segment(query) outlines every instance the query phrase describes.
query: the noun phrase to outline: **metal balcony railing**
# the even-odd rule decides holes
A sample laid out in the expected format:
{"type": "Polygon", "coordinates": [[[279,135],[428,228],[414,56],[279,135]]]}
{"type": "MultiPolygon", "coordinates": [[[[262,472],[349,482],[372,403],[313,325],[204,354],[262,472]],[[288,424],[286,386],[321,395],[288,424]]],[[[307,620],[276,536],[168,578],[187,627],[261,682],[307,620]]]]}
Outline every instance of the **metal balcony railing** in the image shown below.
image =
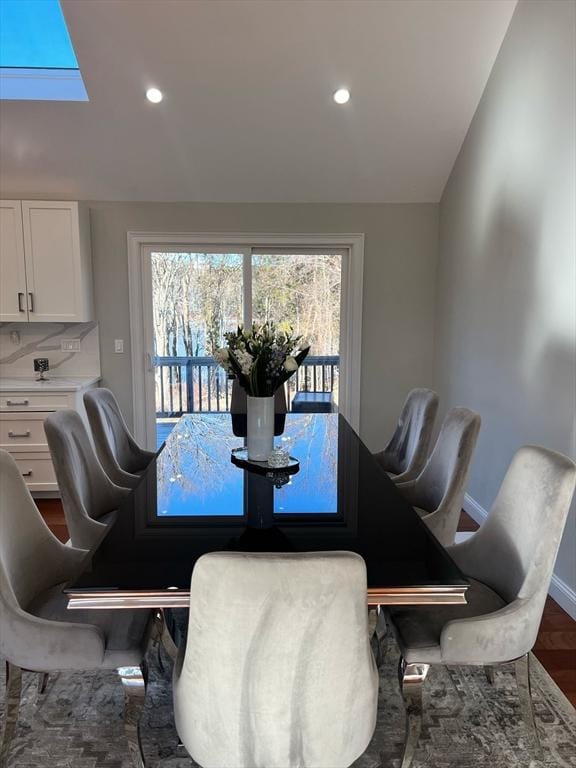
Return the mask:
{"type": "MultiPolygon", "coordinates": [[[[185,413],[210,412],[225,412],[230,410],[232,382],[221,367],[216,364],[212,357],[158,356],[154,358],[156,391],[156,414],[158,418],[178,417],[185,413]]],[[[301,367],[287,382],[287,393],[289,408],[293,397],[297,391],[314,391],[333,392],[338,391],[339,355],[331,356],[308,356],[301,367]]]]}

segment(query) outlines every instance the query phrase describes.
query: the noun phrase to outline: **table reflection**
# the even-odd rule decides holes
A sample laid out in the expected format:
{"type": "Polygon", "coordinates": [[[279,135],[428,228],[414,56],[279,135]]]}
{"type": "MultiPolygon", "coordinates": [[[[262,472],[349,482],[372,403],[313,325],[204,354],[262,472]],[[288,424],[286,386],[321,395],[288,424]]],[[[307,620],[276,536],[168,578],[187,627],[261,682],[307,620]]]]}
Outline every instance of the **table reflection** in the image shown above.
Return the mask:
{"type": "Polygon", "coordinates": [[[300,461],[300,471],[278,490],[270,480],[245,471],[232,464],[230,457],[232,449],[243,445],[243,439],[232,434],[230,414],[212,414],[201,417],[192,415],[184,416],[175,427],[157,461],[157,492],[156,513],[158,518],[188,517],[254,517],[254,507],[263,504],[266,497],[270,513],[277,515],[338,515],[338,473],[340,440],[337,415],[297,414],[287,418],[283,434],[275,439],[300,461]]]}

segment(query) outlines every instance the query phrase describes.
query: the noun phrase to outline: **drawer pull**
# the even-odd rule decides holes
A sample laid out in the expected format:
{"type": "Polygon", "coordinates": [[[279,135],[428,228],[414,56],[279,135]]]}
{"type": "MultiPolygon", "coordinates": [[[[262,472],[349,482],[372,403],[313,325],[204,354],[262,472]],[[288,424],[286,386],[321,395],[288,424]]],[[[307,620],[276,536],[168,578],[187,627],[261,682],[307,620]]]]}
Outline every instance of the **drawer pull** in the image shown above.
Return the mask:
{"type": "Polygon", "coordinates": [[[24,298],[24,293],[22,292],[18,292],[18,311],[23,313],[26,311],[22,306],[22,301],[24,298]]]}
{"type": "Polygon", "coordinates": [[[28,406],[29,404],[29,400],[27,399],[23,399],[25,400],[19,401],[7,400],[6,402],[7,406],[28,406]]]}
{"type": "Polygon", "coordinates": [[[30,468],[28,471],[24,472],[22,472],[22,477],[31,477],[33,473],[33,472],[30,468]]]}
{"type": "Polygon", "coordinates": [[[25,432],[19,433],[11,431],[8,432],[8,436],[11,438],[26,438],[31,436],[31,434],[30,430],[26,430],[25,432]]]}

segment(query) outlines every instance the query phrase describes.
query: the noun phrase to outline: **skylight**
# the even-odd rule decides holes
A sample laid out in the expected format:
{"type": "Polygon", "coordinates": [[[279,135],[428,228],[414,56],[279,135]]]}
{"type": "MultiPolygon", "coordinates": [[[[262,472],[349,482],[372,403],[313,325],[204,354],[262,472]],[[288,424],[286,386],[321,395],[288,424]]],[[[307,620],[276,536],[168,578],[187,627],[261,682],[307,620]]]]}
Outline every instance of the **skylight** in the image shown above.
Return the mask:
{"type": "Polygon", "coordinates": [[[59,0],[0,0],[0,99],[86,101],[88,98],[59,0]]]}

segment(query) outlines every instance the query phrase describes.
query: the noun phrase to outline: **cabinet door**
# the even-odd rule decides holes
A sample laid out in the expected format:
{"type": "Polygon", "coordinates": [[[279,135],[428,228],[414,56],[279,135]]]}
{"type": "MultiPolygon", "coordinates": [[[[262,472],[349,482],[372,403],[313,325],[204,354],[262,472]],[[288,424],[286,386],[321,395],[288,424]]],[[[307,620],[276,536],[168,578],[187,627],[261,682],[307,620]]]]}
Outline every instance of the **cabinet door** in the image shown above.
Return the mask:
{"type": "Polygon", "coordinates": [[[20,201],[0,201],[0,321],[15,322],[28,321],[24,250],[22,224],[22,211],[20,201]]]}
{"type": "Polygon", "coordinates": [[[30,322],[77,322],[89,320],[85,299],[84,284],[87,277],[84,273],[86,267],[81,250],[78,203],[72,202],[22,201],[23,224],[27,286],[27,304],[30,322]]]}

